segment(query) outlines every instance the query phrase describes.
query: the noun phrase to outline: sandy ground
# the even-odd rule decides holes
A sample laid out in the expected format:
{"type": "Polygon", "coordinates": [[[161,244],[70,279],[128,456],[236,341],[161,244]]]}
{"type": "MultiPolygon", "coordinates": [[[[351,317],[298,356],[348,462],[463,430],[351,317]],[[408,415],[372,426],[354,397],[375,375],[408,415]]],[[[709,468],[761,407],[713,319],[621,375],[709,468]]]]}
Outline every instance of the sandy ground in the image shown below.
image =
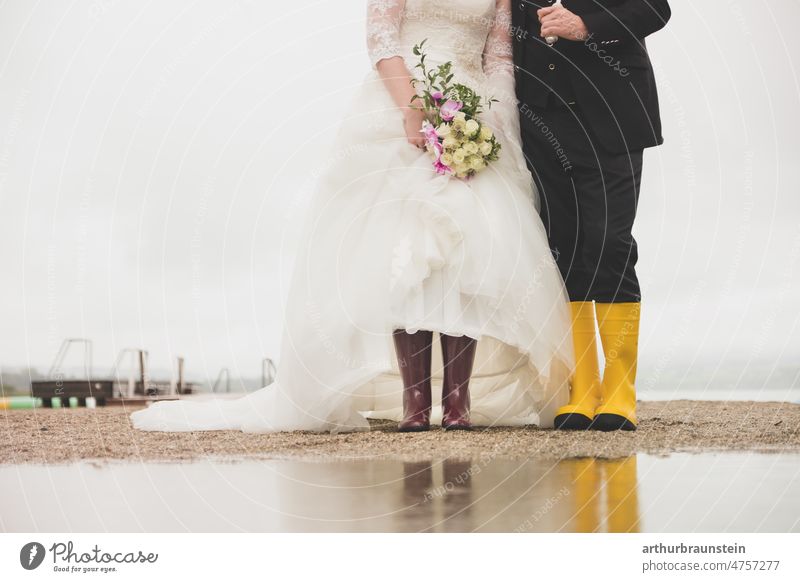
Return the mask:
{"type": "Polygon", "coordinates": [[[132,428],[128,416],[132,408],[8,410],[2,412],[2,452],[0,463],[60,463],[86,459],[167,461],[188,460],[212,457],[234,459],[305,457],[316,459],[344,459],[387,458],[409,460],[452,458],[472,459],[490,457],[514,459],[531,457],[558,458],[587,456],[617,458],[640,452],[663,454],[680,451],[783,451],[800,452],[800,405],[783,403],[669,401],[639,403],[640,428],[634,433],[565,432],[539,429],[535,427],[479,429],[470,432],[444,432],[438,428],[426,433],[409,434],[396,432],[395,422],[375,422],[370,432],[334,435],[297,432],[293,433],[247,434],[236,431],[177,433],[142,432],[132,428]]]}

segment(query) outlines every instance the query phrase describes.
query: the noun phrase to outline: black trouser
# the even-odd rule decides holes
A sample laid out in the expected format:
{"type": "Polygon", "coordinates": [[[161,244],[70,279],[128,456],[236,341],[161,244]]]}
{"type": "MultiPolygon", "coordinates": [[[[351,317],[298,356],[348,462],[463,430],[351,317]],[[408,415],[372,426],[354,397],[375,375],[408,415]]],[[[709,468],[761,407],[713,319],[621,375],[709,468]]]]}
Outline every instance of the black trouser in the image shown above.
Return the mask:
{"type": "Polygon", "coordinates": [[[637,246],[631,232],[636,212],[642,167],[642,150],[617,155],[604,151],[591,135],[578,109],[556,106],[532,109],[523,106],[521,110],[523,149],[541,198],[541,216],[549,238],[550,246],[565,282],[571,301],[626,302],[640,302],[640,289],[635,270],[637,246]]]}

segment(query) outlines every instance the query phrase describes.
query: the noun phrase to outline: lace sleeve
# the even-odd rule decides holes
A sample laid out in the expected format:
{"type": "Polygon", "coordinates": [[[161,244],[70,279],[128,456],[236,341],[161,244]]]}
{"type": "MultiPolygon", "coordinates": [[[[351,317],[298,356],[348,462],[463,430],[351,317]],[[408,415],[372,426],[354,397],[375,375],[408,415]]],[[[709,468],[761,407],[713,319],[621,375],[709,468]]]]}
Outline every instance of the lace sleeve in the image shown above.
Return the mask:
{"type": "Polygon", "coordinates": [[[495,18],[491,29],[488,34],[483,53],[483,61],[484,71],[487,76],[492,76],[499,73],[513,75],[512,28],[510,5],[510,0],[496,0],[495,18]]]}
{"type": "Polygon", "coordinates": [[[367,28],[366,32],[368,53],[374,68],[380,60],[396,56],[402,55],[399,44],[399,35],[402,16],[406,0],[367,0],[367,28]]]}

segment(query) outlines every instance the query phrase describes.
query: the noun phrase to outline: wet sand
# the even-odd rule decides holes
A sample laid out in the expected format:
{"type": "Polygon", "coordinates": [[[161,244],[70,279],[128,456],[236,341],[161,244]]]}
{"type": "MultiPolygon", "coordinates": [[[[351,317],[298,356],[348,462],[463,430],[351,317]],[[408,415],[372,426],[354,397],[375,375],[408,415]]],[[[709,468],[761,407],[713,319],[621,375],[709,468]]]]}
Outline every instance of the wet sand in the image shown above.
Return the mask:
{"type": "Polygon", "coordinates": [[[132,428],[128,415],[133,408],[7,410],[2,413],[2,439],[0,464],[65,463],[82,460],[171,461],[207,459],[278,459],[295,458],[326,460],[386,459],[412,461],[444,459],[500,459],[519,460],[528,458],[557,459],[581,457],[620,458],[637,453],[665,454],[675,452],[743,451],[778,452],[800,452],[800,404],[776,403],[683,401],[639,402],[639,430],[633,433],[566,432],[540,429],[535,427],[478,429],[471,432],[446,433],[437,428],[429,432],[412,434],[397,433],[395,423],[375,420],[372,431],[337,435],[296,432],[292,433],[250,434],[233,431],[178,433],[143,432],[132,428]]]}

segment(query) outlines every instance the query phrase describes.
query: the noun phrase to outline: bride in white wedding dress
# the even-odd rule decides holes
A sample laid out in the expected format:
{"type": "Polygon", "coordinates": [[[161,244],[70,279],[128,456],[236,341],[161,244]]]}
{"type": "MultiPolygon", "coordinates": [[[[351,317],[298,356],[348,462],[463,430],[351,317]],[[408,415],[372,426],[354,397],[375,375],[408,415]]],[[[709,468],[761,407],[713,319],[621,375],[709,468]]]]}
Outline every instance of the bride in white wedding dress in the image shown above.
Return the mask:
{"type": "Polygon", "coordinates": [[[368,429],[368,417],[401,420],[400,430],[424,430],[443,419],[446,427],[535,424],[552,427],[555,409],[567,402],[573,360],[567,297],[536,210],[536,194],[520,148],[512,62],[509,0],[368,0],[367,43],[373,68],[358,91],[338,133],[333,161],[321,177],[311,204],[286,306],[280,363],[275,383],[235,400],[163,401],[131,414],[136,429],[170,431],[235,429],[251,432],[302,430],[335,432],[368,429]],[[419,114],[407,107],[415,61],[411,48],[425,39],[429,65],[452,60],[454,79],[500,101],[482,114],[482,121],[492,127],[502,145],[499,160],[468,181],[435,173],[429,153],[418,147],[419,114]],[[441,363],[439,344],[431,340],[438,331],[447,366],[441,363]]]}

